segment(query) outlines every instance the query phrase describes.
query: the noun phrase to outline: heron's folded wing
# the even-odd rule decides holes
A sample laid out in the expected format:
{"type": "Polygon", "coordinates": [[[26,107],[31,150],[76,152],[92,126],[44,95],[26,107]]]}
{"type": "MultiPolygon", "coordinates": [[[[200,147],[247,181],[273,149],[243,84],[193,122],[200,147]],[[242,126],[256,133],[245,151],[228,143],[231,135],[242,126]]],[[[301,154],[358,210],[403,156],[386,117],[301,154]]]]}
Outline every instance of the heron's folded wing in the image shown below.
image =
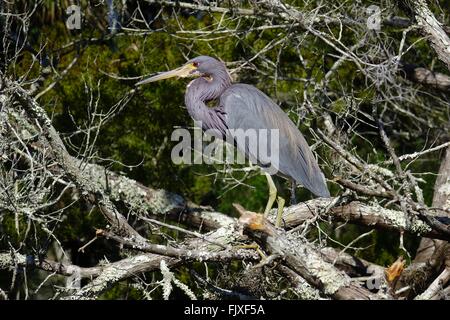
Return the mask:
{"type": "Polygon", "coordinates": [[[252,136],[252,131],[259,133],[262,128],[273,134],[269,137],[261,140],[265,132],[258,136],[258,148],[263,147],[265,152],[256,151],[254,147],[243,141],[236,142],[238,148],[246,154],[252,162],[262,165],[272,165],[282,174],[292,178],[318,196],[325,197],[330,196],[323,174],[319,167],[315,158],[302,134],[281,108],[277,105],[265,94],[253,86],[242,84],[235,84],[226,90],[221,96],[220,105],[225,111],[225,120],[228,130],[242,130],[247,138],[252,136]],[[278,131],[278,141],[274,144],[271,138],[276,136],[278,131]]]}

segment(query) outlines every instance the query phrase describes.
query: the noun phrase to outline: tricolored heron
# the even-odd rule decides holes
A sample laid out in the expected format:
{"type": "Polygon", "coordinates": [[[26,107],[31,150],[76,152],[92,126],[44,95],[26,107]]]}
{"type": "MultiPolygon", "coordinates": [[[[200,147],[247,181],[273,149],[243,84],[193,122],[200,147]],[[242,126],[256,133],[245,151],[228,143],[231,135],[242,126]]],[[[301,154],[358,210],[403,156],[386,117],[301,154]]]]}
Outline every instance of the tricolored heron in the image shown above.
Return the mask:
{"type": "MultiPolygon", "coordinates": [[[[278,162],[274,165],[278,174],[289,179],[294,183],[299,183],[319,197],[326,197],[330,196],[323,173],[320,169],[315,158],[302,134],[288,116],[266,95],[254,86],[239,83],[233,84],[225,65],[221,62],[209,56],[200,56],[190,60],[182,66],[171,71],[163,72],[139,82],[135,85],[140,85],[164,79],[175,77],[198,77],[187,85],[185,101],[188,112],[194,121],[201,122],[203,130],[215,130],[223,140],[230,135],[230,131],[239,129],[246,130],[274,129],[278,130],[278,146],[273,151],[278,153],[278,162]],[[212,100],[218,100],[217,106],[210,108],[205,104],[212,100]]],[[[278,200],[278,213],[276,223],[279,227],[285,199],[277,196],[277,190],[270,174],[265,169],[267,165],[267,158],[263,158],[241,143],[236,146],[253,163],[261,166],[266,176],[269,187],[269,198],[263,215],[267,216],[275,200],[278,200]]]]}

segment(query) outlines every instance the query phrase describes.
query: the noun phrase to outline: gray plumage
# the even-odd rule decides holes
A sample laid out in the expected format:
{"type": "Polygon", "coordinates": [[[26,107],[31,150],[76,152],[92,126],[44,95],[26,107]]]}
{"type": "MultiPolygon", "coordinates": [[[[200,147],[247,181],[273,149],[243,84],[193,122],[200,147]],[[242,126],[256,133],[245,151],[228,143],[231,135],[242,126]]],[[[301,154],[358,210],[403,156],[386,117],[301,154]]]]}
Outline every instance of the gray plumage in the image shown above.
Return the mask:
{"type": "Polygon", "coordinates": [[[295,125],[279,106],[272,101],[268,96],[253,86],[245,84],[232,84],[231,79],[224,64],[216,59],[206,56],[200,56],[189,61],[185,66],[140,82],[141,84],[174,76],[180,76],[199,75],[200,77],[190,82],[185,95],[185,102],[189,113],[195,121],[200,121],[204,130],[213,130],[224,140],[229,137],[233,129],[279,129],[279,145],[272,151],[270,145],[266,147],[269,152],[278,152],[278,163],[270,163],[271,159],[266,157],[260,157],[260,154],[251,150],[246,142],[234,142],[237,146],[253,163],[258,164],[264,168],[270,165],[275,166],[281,176],[292,179],[301,184],[317,196],[324,197],[330,196],[323,173],[320,169],[315,158],[302,134],[295,125]],[[217,107],[210,108],[206,106],[206,102],[218,99],[217,107]]]}
{"type": "MultiPolygon", "coordinates": [[[[225,109],[227,127],[231,129],[279,129],[279,148],[271,151],[270,144],[266,148],[271,152],[278,152],[279,157],[277,169],[283,176],[294,179],[296,182],[301,184],[317,196],[322,197],[330,197],[324,176],[318,165],[316,160],[305,139],[293,122],[282,110],[278,105],[273,102],[270,98],[258,89],[252,86],[245,84],[234,84],[224,91],[220,98],[220,105],[225,109]]],[[[266,165],[268,161],[261,159],[256,155],[249,155],[252,163],[256,157],[259,164],[266,165]]]]}

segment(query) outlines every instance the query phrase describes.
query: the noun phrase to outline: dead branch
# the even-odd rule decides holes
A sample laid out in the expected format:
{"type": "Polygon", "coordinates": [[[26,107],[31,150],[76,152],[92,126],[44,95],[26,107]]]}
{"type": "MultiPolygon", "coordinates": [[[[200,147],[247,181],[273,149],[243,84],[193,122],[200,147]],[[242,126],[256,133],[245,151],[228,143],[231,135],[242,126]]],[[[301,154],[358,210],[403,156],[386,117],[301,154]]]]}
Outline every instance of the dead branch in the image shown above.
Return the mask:
{"type": "Polygon", "coordinates": [[[256,213],[250,212],[237,205],[234,205],[241,215],[239,220],[244,226],[246,231],[262,245],[268,251],[272,254],[280,255],[287,266],[297,273],[313,286],[318,288],[327,295],[337,299],[376,299],[375,295],[363,288],[352,283],[347,275],[337,269],[331,264],[324,261],[317,249],[303,240],[293,238],[283,231],[277,229],[265,219],[260,219],[261,215],[256,213]]]}
{"type": "Polygon", "coordinates": [[[423,34],[427,37],[438,56],[441,61],[444,62],[449,70],[450,72],[450,38],[443,29],[442,24],[436,19],[434,15],[429,8],[425,0],[419,0],[414,2],[410,1],[404,1],[405,5],[414,13],[414,17],[417,23],[423,34]]]}

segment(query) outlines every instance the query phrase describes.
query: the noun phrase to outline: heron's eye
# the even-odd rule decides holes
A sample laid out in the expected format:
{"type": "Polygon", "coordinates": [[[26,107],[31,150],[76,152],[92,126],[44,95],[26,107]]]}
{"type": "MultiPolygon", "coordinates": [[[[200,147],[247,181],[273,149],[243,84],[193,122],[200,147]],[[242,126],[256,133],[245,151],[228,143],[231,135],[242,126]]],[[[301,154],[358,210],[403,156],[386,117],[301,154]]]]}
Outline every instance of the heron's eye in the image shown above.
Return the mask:
{"type": "Polygon", "coordinates": [[[193,62],[193,66],[197,68],[199,64],[198,62],[193,62]]]}

